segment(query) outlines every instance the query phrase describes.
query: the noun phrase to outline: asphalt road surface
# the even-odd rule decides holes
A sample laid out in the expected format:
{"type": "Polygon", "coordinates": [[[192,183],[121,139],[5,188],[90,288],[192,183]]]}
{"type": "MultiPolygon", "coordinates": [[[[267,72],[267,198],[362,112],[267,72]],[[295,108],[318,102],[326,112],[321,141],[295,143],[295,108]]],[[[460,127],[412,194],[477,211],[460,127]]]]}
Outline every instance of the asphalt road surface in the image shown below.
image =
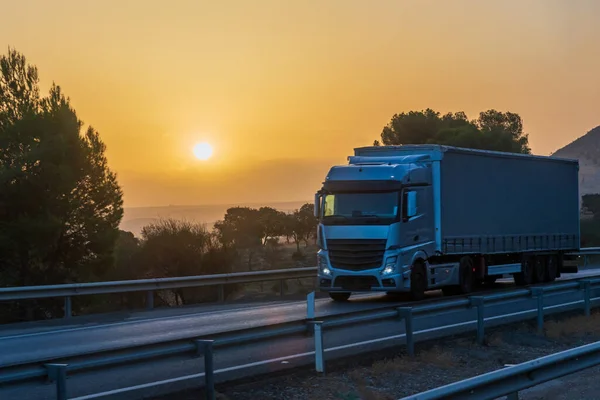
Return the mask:
{"type": "MultiPolygon", "coordinates": [[[[112,321],[92,325],[69,322],[70,325],[48,326],[37,324],[23,327],[13,326],[0,331],[0,367],[44,359],[50,359],[105,349],[114,349],[133,344],[137,345],[188,336],[209,336],[216,333],[306,318],[306,302],[272,302],[267,304],[256,304],[229,306],[208,306],[185,310],[175,310],[173,315],[160,311],[141,313],[126,320],[112,321]]],[[[69,399],[92,394],[188,376],[189,378],[154,387],[140,388],[136,394],[161,394],[162,390],[183,389],[202,383],[203,358],[181,357],[77,374],[69,377],[67,384],[69,399]]],[[[244,376],[258,372],[264,373],[314,362],[314,339],[298,335],[238,346],[216,349],[214,358],[217,381],[244,376]]],[[[327,330],[324,338],[327,357],[354,354],[404,343],[404,324],[395,319],[327,330]],[[361,346],[352,345],[363,341],[361,346]]],[[[414,327],[417,337],[439,337],[445,333],[438,329],[441,325],[451,326],[452,331],[475,330],[476,309],[464,309],[447,313],[423,315],[415,318],[414,327]]],[[[357,296],[347,303],[334,303],[328,299],[316,300],[316,316],[323,316],[358,310],[371,310],[404,304],[382,294],[357,296]]],[[[535,316],[535,299],[518,299],[508,303],[486,305],[486,326],[535,316]]],[[[55,390],[53,384],[30,383],[21,385],[0,387],[0,399],[55,399],[55,390]]],[[[581,294],[558,293],[545,296],[545,306],[551,306],[581,300],[581,294]]],[[[560,280],[599,275],[600,269],[588,268],[576,274],[565,274],[560,280]]],[[[514,287],[510,280],[503,280],[497,285],[500,289],[514,287]]],[[[122,392],[122,399],[138,398],[131,392],[122,392]]],[[[439,292],[431,292],[429,298],[440,297],[439,292]]],[[[600,296],[600,290],[596,290],[593,296],[600,296]]],[[[81,397],[86,399],[103,397],[81,397]]]]}

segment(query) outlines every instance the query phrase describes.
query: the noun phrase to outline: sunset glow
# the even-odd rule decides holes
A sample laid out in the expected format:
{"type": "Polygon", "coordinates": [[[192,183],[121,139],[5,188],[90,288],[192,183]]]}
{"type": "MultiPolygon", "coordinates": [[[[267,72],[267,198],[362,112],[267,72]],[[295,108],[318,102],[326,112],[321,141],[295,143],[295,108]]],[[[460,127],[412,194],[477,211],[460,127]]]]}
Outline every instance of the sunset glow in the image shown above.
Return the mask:
{"type": "Polygon", "coordinates": [[[354,0],[291,2],[269,0],[238,2],[131,0],[126,2],[65,0],[57,3],[38,0],[6,1],[2,10],[6,17],[0,27],[3,51],[12,45],[39,68],[42,91],[46,91],[54,81],[61,86],[83,121],[97,129],[106,145],[109,165],[117,172],[127,206],[310,200],[332,163],[345,163],[353,148],[372,144],[395,113],[431,108],[442,113],[464,111],[471,120],[489,108],[520,114],[533,152],[547,156],[599,124],[600,92],[600,26],[595,19],[600,12],[600,1],[512,0],[485,3],[479,0],[432,1],[384,0],[373,2],[354,0]],[[214,145],[215,153],[202,150],[199,159],[193,150],[198,141],[214,145]]]}

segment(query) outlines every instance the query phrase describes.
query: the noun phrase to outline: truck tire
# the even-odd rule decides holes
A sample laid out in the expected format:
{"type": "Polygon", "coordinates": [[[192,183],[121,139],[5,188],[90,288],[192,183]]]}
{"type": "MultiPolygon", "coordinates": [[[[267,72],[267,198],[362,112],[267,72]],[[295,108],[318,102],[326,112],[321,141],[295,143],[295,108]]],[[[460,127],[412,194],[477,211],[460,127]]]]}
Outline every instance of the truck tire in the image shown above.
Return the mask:
{"type": "Polygon", "coordinates": [[[332,300],[340,302],[344,302],[348,300],[350,298],[351,294],[350,292],[329,292],[329,295],[332,300]]]}
{"type": "Polygon", "coordinates": [[[529,285],[533,282],[534,256],[524,255],[522,259],[521,266],[522,271],[518,273],[513,274],[514,281],[517,286],[524,286],[529,285]]]}
{"type": "Polygon", "coordinates": [[[470,256],[465,256],[461,258],[459,266],[459,284],[450,286],[443,287],[442,290],[444,296],[450,296],[462,294],[467,294],[473,291],[473,287],[474,282],[473,275],[473,260],[470,256]]]}
{"type": "Polygon", "coordinates": [[[556,279],[558,271],[558,257],[554,255],[551,255],[547,257],[546,262],[546,271],[545,282],[552,282],[556,279]]]}
{"type": "Polygon", "coordinates": [[[533,264],[533,283],[544,283],[546,276],[546,257],[539,255],[534,257],[533,264]]]}
{"type": "Polygon", "coordinates": [[[416,301],[421,301],[425,296],[425,292],[427,288],[427,276],[425,266],[422,261],[416,261],[413,266],[411,273],[410,292],[410,296],[411,300],[416,301]]]}
{"type": "Polygon", "coordinates": [[[460,294],[467,294],[472,292],[473,288],[473,268],[474,266],[472,257],[467,256],[463,256],[460,261],[459,272],[459,286],[458,290],[460,294]]]}

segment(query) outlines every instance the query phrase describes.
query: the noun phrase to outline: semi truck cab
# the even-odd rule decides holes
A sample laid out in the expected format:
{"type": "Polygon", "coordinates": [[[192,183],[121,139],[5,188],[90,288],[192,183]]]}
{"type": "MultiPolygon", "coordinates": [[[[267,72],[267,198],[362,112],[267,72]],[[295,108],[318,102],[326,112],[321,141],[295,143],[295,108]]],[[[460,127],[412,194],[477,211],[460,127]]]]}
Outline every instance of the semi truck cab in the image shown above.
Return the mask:
{"type": "Polygon", "coordinates": [[[321,190],[315,196],[315,210],[319,219],[318,240],[320,247],[318,254],[318,276],[320,289],[329,292],[332,298],[339,300],[348,299],[351,291],[378,291],[385,292],[410,291],[410,269],[417,254],[433,254],[436,249],[434,222],[434,207],[432,182],[434,175],[431,160],[426,155],[409,155],[384,159],[366,160],[359,157],[350,157],[350,165],[331,167],[321,190]]]}

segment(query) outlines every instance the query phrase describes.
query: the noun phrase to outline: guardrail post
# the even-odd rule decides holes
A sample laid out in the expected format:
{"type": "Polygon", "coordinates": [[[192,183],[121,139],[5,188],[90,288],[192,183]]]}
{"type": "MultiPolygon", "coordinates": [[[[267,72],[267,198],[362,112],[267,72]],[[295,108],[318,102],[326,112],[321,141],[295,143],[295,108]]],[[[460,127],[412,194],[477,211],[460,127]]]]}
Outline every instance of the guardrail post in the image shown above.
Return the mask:
{"type": "Polygon", "coordinates": [[[64,318],[66,318],[67,319],[72,317],[72,304],[71,297],[69,296],[65,296],[64,301],[64,318]]]}
{"type": "Polygon", "coordinates": [[[47,371],[47,375],[50,381],[56,381],[56,400],[67,400],[66,381],[66,374],[67,364],[44,364],[47,371]]]}
{"type": "Polygon", "coordinates": [[[484,317],[484,297],[478,296],[469,297],[470,305],[477,308],[477,344],[483,345],[485,341],[484,322],[485,322],[484,317]]]}
{"type": "Polygon", "coordinates": [[[314,333],[315,355],[315,367],[316,371],[325,374],[325,357],[323,341],[323,336],[322,327],[323,321],[309,321],[313,326],[314,333]]]}
{"type": "Polygon", "coordinates": [[[410,357],[414,357],[414,350],[413,327],[413,320],[412,307],[398,307],[397,310],[400,317],[402,319],[405,321],[405,333],[407,349],[407,352],[410,357]]]}
{"type": "Polygon", "coordinates": [[[281,279],[280,282],[280,297],[283,297],[284,295],[284,279],[281,279]]]}
{"type": "Polygon", "coordinates": [[[539,334],[543,334],[544,322],[544,315],[543,288],[530,288],[531,293],[533,297],[537,298],[537,329],[539,334]]]}
{"type": "Polygon", "coordinates": [[[215,390],[214,385],[214,374],[213,351],[213,340],[195,340],[196,345],[198,354],[202,354],[204,358],[204,374],[205,380],[206,400],[215,400],[216,398],[215,390]]]}
{"type": "Polygon", "coordinates": [[[586,316],[590,316],[591,312],[591,281],[587,280],[580,282],[580,287],[583,291],[584,301],[584,312],[586,316]]]}
{"type": "Polygon", "coordinates": [[[146,296],[146,306],[148,310],[152,310],[154,307],[154,291],[150,290],[151,291],[147,291],[146,296]]]}
{"type": "Polygon", "coordinates": [[[311,292],[307,295],[307,319],[311,320],[315,318],[315,291],[311,292]]]}

